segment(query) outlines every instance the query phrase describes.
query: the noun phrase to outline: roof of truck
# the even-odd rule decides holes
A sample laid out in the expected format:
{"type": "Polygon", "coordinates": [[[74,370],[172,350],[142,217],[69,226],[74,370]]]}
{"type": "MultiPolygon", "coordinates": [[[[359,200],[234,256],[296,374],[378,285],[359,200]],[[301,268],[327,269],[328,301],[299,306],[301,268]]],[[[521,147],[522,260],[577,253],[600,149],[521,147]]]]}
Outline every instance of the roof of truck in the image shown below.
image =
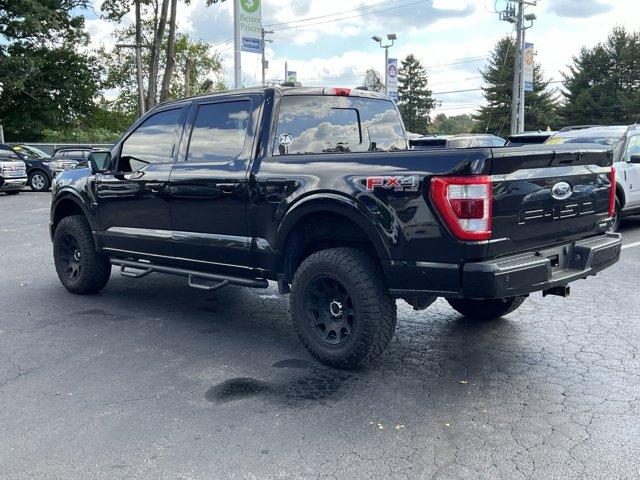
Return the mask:
{"type": "Polygon", "coordinates": [[[255,87],[229,90],[198,95],[170,101],[157,105],[164,106],[172,104],[178,104],[182,102],[208,98],[214,98],[220,96],[249,94],[254,93],[262,93],[272,91],[284,96],[311,95],[345,96],[371,98],[377,99],[390,100],[390,97],[384,93],[371,91],[360,88],[334,87],[321,87],[279,86],[268,86],[264,87],[255,87]]]}

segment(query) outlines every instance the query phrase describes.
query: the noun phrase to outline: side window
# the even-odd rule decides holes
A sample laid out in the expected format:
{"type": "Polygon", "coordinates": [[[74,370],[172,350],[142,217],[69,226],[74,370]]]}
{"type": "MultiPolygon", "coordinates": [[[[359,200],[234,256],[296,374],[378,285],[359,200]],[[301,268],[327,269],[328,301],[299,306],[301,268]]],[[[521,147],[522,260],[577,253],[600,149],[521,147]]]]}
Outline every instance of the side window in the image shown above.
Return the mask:
{"type": "Polygon", "coordinates": [[[147,165],[172,161],[176,130],[180,122],[181,107],[154,114],[145,120],[125,141],[122,147],[118,167],[119,172],[129,172],[143,169],[147,165]]]}
{"type": "Polygon", "coordinates": [[[624,160],[628,162],[632,154],[633,155],[640,154],[640,135],[635,135],[631,137],[630,136],[625,154],[624,160]]]}
{"type": "Polygon", "coordinates": [[[66,156],[66,151],[62,150],[63,151],[58,151],[54,154],[54,158],[65,158],[66,156]]]}
{"type": "Polygon", "coordinates": [[[203,162],[226,163],[236,158],[243,152],[251,111],[251,102],[247,100],[227,102],[199,105],[189,142],[187,157],[187,162],[203,162]]]}

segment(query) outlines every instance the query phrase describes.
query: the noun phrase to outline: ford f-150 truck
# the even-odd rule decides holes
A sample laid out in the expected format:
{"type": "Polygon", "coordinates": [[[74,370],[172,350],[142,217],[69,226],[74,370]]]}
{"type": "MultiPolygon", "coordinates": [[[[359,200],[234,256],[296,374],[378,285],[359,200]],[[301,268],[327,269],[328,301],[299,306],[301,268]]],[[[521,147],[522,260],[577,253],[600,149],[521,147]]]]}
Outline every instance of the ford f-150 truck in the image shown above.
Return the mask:
{"type": "Polygon", "coordinates": [[[106,286],[114,265],[126,277],[139,278],[155,272],[184,276],[191,287],[211,291],[230,285],[264,288],[274,280],[281,294],[290,294],[291,314],[300,339],[315,358],[338,368],[354,368],[368,363],[384,351],[396,327],[396,299],[403,299],[419,311],[443,296],[456,311],[471,318],[492,319],[514,312],[531,292],[567,296],[570,282],[591,276],[618,261],[621,250],[621,235],[608,232],[615,209],[615,179],[609,147],[574,145],[427,150],[410,150],[396,104],[384,95],[361,90],[290,87],[275,87],[225,92],[163,104],[139,119],[108,152],[92,152],[89,168],[64,171],[54,181],[50,228],[56,270],[63,285],[74,294],[93,294],[106,286]]]}

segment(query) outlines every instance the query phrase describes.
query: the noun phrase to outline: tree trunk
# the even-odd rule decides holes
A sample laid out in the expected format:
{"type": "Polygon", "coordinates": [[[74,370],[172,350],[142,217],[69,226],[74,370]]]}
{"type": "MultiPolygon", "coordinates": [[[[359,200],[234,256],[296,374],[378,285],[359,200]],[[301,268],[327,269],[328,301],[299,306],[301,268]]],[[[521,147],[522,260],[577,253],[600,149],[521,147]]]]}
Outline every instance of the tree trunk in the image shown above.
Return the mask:
{"type": "Polygon", "coordinates": [[[184,95],[185,97],[189,97],[191,95],[190,90],[190,80],[192,68],[192,59],[188,57],[186,60],[185,68],[184,87],[184,95]]]}
{"type": "Polygon", "coordinates": [[[169,3],[169,0],[162,0],[161,9],[154,34],[154,37],[151,49],[151,55],[149,67],[149,83],[147,95],[147,109],[151,109],[155,106],[157,97],[157,83],[161,46],[167,21],[167,15],[169,3]]]}
{"type": "Polygon", "coordinates": [[[138,113],[140,118],[145,112],[145,106],[144,89],[142,76],[141,57],[142,42],[141,21],[141,9],[140,0],[135,0],[135,35],[136,53],[136,70],[138,94],[138,113]]]}
{"type": "Polygon", "coordinates": [[[169,24],[169,31],[166,52],[166,65],[163,77],[160,99],[160,102],[164,102],[169,99],[171,82],[175,63],[175,38],[176,26],[177,4],[177,0],[171,0],[171,10],[169,24]]]}

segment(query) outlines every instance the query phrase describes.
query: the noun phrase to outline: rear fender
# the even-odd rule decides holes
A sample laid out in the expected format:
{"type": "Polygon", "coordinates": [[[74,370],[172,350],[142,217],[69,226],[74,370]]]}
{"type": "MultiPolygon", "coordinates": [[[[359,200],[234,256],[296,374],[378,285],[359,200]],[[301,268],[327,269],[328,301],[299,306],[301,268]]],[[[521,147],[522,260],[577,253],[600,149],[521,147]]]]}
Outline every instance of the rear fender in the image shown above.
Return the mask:
{"type": "Polygon", "coordinates": [[[311,195],[300,200],[289,209],[283,219],[276,235],[275,250],[283,251],[290,233],[297,223],[312,214],[325,212],[339,214],[354,222],[367,236],[374,247],[378,258],[382,260],[390,258],[390,250],[394,240],[386,233],[371,215],[367,209],[356,201],[348,197],[333,193],[311,195]]]}

